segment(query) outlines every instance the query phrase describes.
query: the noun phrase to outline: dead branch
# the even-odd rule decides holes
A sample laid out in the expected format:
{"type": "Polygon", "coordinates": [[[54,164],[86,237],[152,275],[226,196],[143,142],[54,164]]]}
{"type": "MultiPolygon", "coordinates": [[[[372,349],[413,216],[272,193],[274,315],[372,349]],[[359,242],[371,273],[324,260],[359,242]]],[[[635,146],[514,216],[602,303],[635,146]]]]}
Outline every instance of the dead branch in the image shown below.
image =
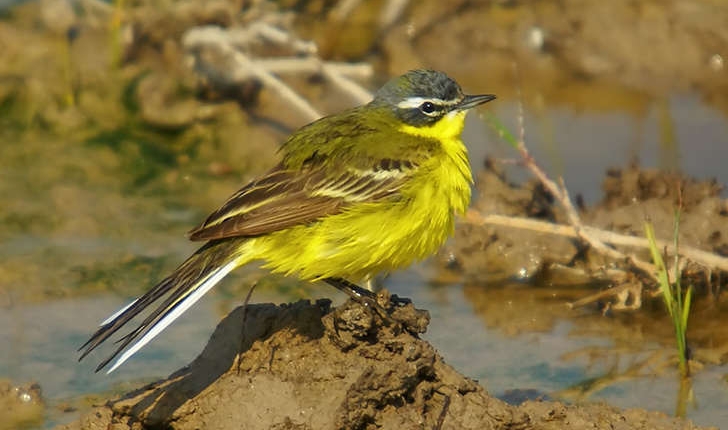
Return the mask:
{"type": "Polygon", "coordinates": [[[341,91],[349,95],[358,103],[365,103],[371,99],[371,94],[365,89],[351,79],[351,77],[368,77],[372,75],[372,67],[366,64],[345,64],[333,62],[324,62],[314,55],[318,51],[312,41],[303,41],[281,29],[262,23],[256,23],[245,29],[225,29],[215,26],[198,27],[188,30],[183,37],[183,45],[192,58],[195,69],[204,76],[211,76],[229,83],[238,83],[255,78],[300,112],[310,121],[316,120],[322,116],[312,105],[276,76],[284,74],[305,74],[318,73],[341,91]],[[292,57],[268,59],[259,59],[251,57],[246,51],[256,38],[290,47],[296,52],[305,53],[307,57],[292,57]],[[232,63],[232,67],[222,70],[220,66],[209,64],[202,55],[205,49],[213,50],[232,63]]]}
{"type": "MultiPolygon", "coordinates": [[[[485,215],[471,208],[466,215],[465,220],[470,223],[477,225],[496,225],[529,230],[546,234],[551,234],[578,239],[580,237],[573,225],[564,225],[529,218],[490,214],[485,215]]],[[[684,245],[680,245],[679,249],[675,249],[674,243],[658,239],[657,244],[660,249],[666,249],[668,253],[674,254],[676,252],[682,257],[708,268],[728,271],[728,258],[717,255],[713,253],[684,245]]],[[[589,226],[583,226],[582,230],[590,237],[613,246],[623,246],[644,249],[649,249],[649,244],[646,238],[626,235],[589,226]]],[[[643,261],[645,269],[653,270],[654,266],[643,261]]],[[[626,256],[634,262],[636,258],[630,254],[626,256]]]]}

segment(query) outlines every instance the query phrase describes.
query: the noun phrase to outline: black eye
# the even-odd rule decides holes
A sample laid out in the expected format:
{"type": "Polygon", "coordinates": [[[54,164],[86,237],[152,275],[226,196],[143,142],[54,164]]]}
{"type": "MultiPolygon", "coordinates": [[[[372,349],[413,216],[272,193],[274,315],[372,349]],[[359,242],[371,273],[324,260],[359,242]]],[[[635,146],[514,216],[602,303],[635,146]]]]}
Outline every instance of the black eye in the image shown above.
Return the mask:
{"type": "Polygon", "coordinates": [[[424,102],[420,107],[421,111],[426,114],[430,114],[434,112],[435,110],[435,105],[431,102],[427,101],[429,102],[424,102]]]}

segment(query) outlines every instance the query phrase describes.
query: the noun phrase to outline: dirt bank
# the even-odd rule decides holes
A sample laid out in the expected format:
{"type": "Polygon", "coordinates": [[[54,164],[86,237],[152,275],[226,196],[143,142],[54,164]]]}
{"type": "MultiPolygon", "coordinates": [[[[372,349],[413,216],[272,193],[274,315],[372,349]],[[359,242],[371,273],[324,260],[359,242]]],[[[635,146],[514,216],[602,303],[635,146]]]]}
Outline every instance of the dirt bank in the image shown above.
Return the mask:
{"type": "Polygon", "coordinates": [[[461,375],[448,365],[432,346],[411,333],[425,331],[430,315],[409,305],[395,309],[391,321],[383,324],[382,319],[351,301],[333,310],[328,300],[321,300],[313,304],[305,300],[289,305],[260,304],[234,310],[219,325],[202,353],[188,366],[174,373],[167,379],[148,385],[98,407],[78,421],[59,428],[63,430],[168,428],[175,429],[371,429],[375,428],[470,429],[568,429],[599,428],[622,429],[694,429],[695,425],[662,414],[637,409],[621,410],[605,405],[576,406],[544,401],[528,401],[516,407],[492,397],[476,382],[461,375]],[[236,361],[238,349],[243,352],[236,361]]]}

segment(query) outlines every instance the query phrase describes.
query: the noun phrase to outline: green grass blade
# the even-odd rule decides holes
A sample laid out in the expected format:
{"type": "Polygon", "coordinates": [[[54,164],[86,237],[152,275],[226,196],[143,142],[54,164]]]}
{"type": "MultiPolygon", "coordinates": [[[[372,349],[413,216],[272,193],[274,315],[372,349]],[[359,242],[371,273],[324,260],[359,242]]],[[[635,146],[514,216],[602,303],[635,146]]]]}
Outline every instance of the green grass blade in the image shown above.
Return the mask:
{"type": "Polygon", "coordinates": [[[485,113],[483,117],[488,125],[499,134],[499,136],[511,146],[515,149],[518,149],[519,145],[519,141],[498,118],[494,115],[490,113],[485,113]]]}
{"type": "Polygon", "coordinates": [[[692,290],[693,292],[692,286],[689,286],[685,294],[684,302],[682,311],[681,320],[681,326],[685,332],[687,331],[688,321],[689,314],[691,306],[692,290]]]}
{"type": "Polygon", "coordinates": [[[670,285],[668,274],[662,255],[658,247],[654,232],[654,228],[651,222],[647,221],[645,224],[645,234],[649,244],[649,247],[653,262],[656,266],[660,290],[661,292],[671,318],[674,318],[674,299],[670,285]]]}

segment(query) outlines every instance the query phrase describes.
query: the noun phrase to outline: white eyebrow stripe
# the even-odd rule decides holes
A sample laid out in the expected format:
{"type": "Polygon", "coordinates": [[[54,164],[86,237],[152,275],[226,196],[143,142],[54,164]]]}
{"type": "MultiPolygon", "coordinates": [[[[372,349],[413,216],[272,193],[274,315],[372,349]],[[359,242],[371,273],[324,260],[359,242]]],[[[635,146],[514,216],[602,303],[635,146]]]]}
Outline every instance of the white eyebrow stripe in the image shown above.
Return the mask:
{"type": "Polygon", "coordinates": [[[428,101],[431,102],[437,106],[450,106],[457,105],[462,100],[445,100],[437,98],[410,97],[402,101],[397,104],[397,107],[402,109],[417,108],[423,103],[428,101]]]}

